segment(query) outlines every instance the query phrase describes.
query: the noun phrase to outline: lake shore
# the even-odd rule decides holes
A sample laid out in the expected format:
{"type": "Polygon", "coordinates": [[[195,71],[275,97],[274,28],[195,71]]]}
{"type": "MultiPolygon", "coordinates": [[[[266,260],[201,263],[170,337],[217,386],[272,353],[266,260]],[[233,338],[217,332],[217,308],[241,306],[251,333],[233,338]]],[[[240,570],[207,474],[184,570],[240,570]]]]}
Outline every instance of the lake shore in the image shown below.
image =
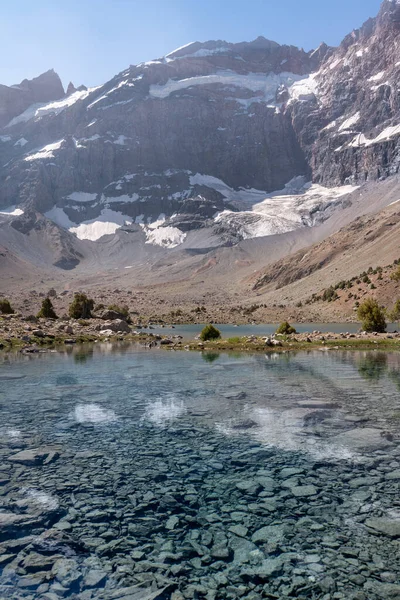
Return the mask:
{"type": "MultiPolygon", "coordinates": [[[[236,328],[239,335],[222,335],[220,340],[201,342],[192,331],[190,337],[181,335],[179,326],[169,326],[165,331],[144,329],[121,320],[105,321],[100,319],[80,320],[63,320],[37,319],[33,322],[18,315],[8,315],[0,318],[0,350],[6,351],[15,350],[28,354],[62,347],[103,342],[138,343],[148,348],[158,347],[173,350],[219,351],[260,352],[283,352],[314,349],[327,350],[343,349],[354,350],[374,350],[393,351],[400,350],[400,333],[392,333],[338,332],[305,331],[290,335],[276,335],[272,332],[265,335],[240,335],[241,327],[236,328]]],[[[343,331],[349,325],[344,322],[343,331]]],[[[270,324],[264,327],[271,330],[270,324]]],[[[341,324],[334,324],[337,329],[341,324]]]]}

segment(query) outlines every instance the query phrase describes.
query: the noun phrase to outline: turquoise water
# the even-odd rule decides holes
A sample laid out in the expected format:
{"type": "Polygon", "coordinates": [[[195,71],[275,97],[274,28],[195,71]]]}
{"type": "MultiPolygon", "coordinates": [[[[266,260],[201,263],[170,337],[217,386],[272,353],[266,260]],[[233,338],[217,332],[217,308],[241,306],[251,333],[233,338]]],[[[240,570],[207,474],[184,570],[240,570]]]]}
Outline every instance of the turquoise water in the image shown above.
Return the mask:
{"type": "MultiPolygon", "coordinates": [[[[276,331],[278,324],[248,325],[243,325],[237,326],[233,325],[217,324],[216,326],[221,332],[223,338],[254,335],[259,336],[265,336],[273,334],[276,331]]],[[[315,331],[337,333],[341,333],[345,332],[352,333],[356,333],[360,331],[360,323],[294,323],[297,333],[309,333],[315,331]]],[[[184,339],[193,339],[199,335],[204,325],[200,324],[191,324],[189,325],[176,325],[172,328],[171,326],[162,327],[152,326],[151,330],[154,333],[166,334],[170,333],[174,335],[182,335],[184,339]]],[[[398,324],[388,324],[388,331],[391,332],[398,330],[398,324]]]]}
{"type": "Polygon", "coordinates": [[[252,355],[151,351],[132,346],[101,345],[58,353],[50,352],[32,356],[3,355],[0,365],[0,598],[55,600],[59,598],[153,600],[157,598],[245,598],[253,600],[260,598],[394,598],[399,593],[400,483],[400,355],[388,353],[305,352],[288,355],[252,355]]]}

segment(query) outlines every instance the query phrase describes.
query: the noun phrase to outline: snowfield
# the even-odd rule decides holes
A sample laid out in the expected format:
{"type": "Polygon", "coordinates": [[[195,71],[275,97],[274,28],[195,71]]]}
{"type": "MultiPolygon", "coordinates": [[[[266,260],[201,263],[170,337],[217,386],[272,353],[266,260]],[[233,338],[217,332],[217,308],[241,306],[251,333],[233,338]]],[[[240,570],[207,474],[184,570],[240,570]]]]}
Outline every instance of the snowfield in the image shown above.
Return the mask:
{"type": "Polygon", "coordinates": [[[49,158],[54,158],[54,151],[59,150],[65,140],[63,139],[56,142],[49,144],[38,150],[35,153],[27,155],[23,160],[27,161],[41,160],[49,158]]]}
{"type": "Polygon", "coordinates": [[[10,207],[5,209],[1,209],[0,211],[0,215],[13,216],[20,216],[25,213],[24,212],[22,209],[16,207],[16,206],[12,206],[10,207]]]}
{"type": "Polygon", "coordinates": [[[63,209],[55,206],[49,211],[45,213],[45,216],[60,226],[75,234],[79,239],[84,240],[96,241],[106,235],[114,234],[118,229],[127,224],[131,224],[133,219],[119,212],[113,211],[107,208],[103,209],[98,217],[91,220],[85,221],[80,224],[73,223],[63,209]]]}
{"type": "MultiPolygon", "coordinates": [[[[203,76],[198,76],[180,80],[175,80],[169,79],[165,85],[151,85],[149,91],[150,97],[161,99],[165,99],[175,92],[195,86],[218,84],[223,85],[229,85],[255,92],[259,92],[263,94],[263,100],[267,102],[275,100],[276,93],[279,87],[283,85],[289,88],[298,81],[308,79],[303,76],[298,75],[288,72],[283,72],[278,74],[272,73],[267,74],[253,73],[246,75],[239,74],[233,71],[218,71],[217,73],[203,76]]],[[[308,85],[310,88],[311,84],[309,81],[308,85]]]]}
{"type": "Polygon", "coordinates": [[[95,87],[87,90],[77,91],[67,97],[55,102],[33,104],[21,114],[11,120],[6,127],[11,127],[19,123],[27,122],[32,119],[37,120],[48,114],[53,114],[58,115],[64,110],[77,102],[86,98],[99,87],[95,87]]]}
{"type": "MultiPolygon", "coordinates": [[[[301,227],[317,225],[331,214],[342,197],[355,191],[359,187],[345,186],[333,188],[328,188],[308,182],[302,177],[297,177],[288,183],[284,189],[265,196],[263,200],[251,206],[251,210],[236,212],[226,210],[218,214],[215,218],[215,222],[228,226],[238,232],[245,239],[255,238],[284,233],[301,227]]],[[[250,198],[255,196],[255,190],[250,190],[250,198]]],[[[245,196],[245,189],[241,193],[245,196]]]]}
{"type": "Polygon", "coordinates": [[[369,146],[379,143],[387,141],[396,136],[400,134],[400,125],[394,125],[386,128],[379,134],[375,138],[369,139],[363,134],[361,133],[354,137],[350,143],[350,147],[354,147],[369,146]]]}
{"type": "Polygon", "coordinates": [[[141,224],[141,226],[146,236],[146,244],[150,244],[172,249],[183,243],[186,238],[186,234],[177,228],[170,226],[161,226],[154,228],[154,227],[141,224]]]}

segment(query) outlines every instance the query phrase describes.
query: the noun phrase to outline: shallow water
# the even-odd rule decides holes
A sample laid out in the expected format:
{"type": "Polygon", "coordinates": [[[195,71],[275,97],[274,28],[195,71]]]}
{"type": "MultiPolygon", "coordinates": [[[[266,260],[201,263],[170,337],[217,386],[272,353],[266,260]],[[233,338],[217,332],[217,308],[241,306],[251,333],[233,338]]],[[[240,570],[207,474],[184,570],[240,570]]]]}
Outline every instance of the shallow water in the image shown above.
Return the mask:
{"type": "MultiPolygon", "coordinates": [[[[259,336],[263,336],[272,335],[277,329],[278,324],[269,324],[253,325],[249,324],[237,326],[229,324],[216,324],[216,326],[221,332],[223,338],[237,337],[254,335],[259,336]]],[[[314,331],[337,333],[341,333],[345,332],[352,333],[356,333],[360,331],[360,323],[294,323],[293,325],[298,333],[309,333],[314,331]]],[[[187,325],[180,325],[160,327],[156,326],[150,327],[153,333],[167,334],[171,332],[174,335],[181,335],[184,339],[191,340],[200,334],[204,324],[191,324],[187,325]]],[[[389,324],[387,328],[388,332],[393,332],[398,330],[398,324],[389,324]]]]}
{"type": "Polygon", "coordinates": [[[400,443],[400,353],[301,352],[296,354],[256,355],[146,351],[137,347],[100,344],[91,348],[29,356],[9,355],[0,365],[0,597],[52,600],[59,598],[153,600],[157,598],[280,598],[400,598],[400,443]]]}

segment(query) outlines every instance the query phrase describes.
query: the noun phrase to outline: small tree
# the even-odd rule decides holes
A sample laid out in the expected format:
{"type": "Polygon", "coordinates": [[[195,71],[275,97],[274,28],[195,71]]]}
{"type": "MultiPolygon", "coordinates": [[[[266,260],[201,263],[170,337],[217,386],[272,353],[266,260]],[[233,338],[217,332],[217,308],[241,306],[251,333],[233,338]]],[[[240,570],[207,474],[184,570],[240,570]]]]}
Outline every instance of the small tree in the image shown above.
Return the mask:
{"type": "Polygon", "coordinates": [[[14,314],[14,312],[15,312],[10,303],[8,299],[0,299],[0,313],[5,314],[14,314]]]}
{"type": "Polygon", "coordinates": [[[372,298],[367,298],[358,308],[357,314],[359,319],[362,323],[363,330],[369,332],[386,332],[386,324],[384,310],[381,308],[376,300],[372,298]]]}
{"type": "Polygon", "coordinates": [[[285,321],[281,323],[276,331],[276,334],[286,335],[295,334],[297,333],[295,328],[292,326],[286,321],[285,321]]]}
{"type": "Polygon", "coordinates": [[[219,330],[212,325],[211,324],[206,326],[205,326],[200,334],[200,338],[202,341],[206,341],[219,339],[221,338],[221,334],[219,330]]]}
{"type": "Polygon", "coordinates": [[[86,294],[80,293],[75,293],[74,299],[69,308],[69,314],[70,318],[75,319],[88,319],[92,317],[91,311],[93,310],[94,306],[94,301],[86,296],[86,294]]]}
{"type": "Polygon", "coordinates": [[[42,302],[42,305],[40,310],[38,314],[37,315],[38,318],[42,318],[57,319],[58,317],[54,310],[54,308],[50,298],[46,297],[42,302]]]}
{"type": "Polygon", "coordinates": [[[388,318],[393,322],[400,322],[400,299],[398,299],[395,303],[395,304],[392,310],[388,314],[388,318]]]}

